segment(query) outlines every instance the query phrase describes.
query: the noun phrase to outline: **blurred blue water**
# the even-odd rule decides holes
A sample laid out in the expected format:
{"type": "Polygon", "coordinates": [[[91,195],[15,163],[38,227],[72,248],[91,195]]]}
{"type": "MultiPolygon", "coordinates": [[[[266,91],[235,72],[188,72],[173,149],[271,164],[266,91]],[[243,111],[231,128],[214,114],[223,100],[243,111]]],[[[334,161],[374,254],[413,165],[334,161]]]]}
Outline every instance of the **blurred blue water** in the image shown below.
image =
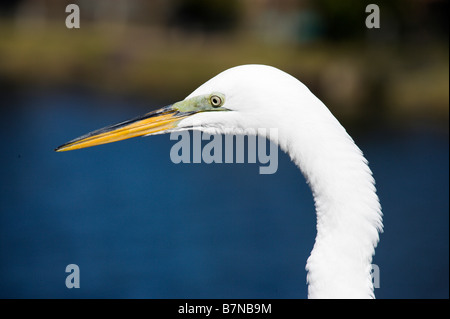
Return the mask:
{"type": "MultiPolygon", "coordinates": [[[[315,217],[312,196],[301,174],[284,153],[280,152],[278,173],[271,175],[258,175],[259,164],[173,164],[168,156],[174,142],[166,135],[135,139],[72,152],[54,153],[55,147],[75,137],[97,128],[133,117],[143,111],[136,109],[139,103],[78,93],[26,94],[7,101],[9,105],[1,110],[0,209],[0,298],[305,298],[307,294],[305,264],[314,243],[315,217]],[[73,262],[80,267],[80,289],[67,289],[65,267],[73,262]]],[[[371,163],[383,208],[385,229],[374,260],[381,270],[381,287],[375,291],[378,298],[449,298],[449,154],[448,133],[443,135],[424,130],[397,132],[380,131],[355,139],[371,163]]]]}

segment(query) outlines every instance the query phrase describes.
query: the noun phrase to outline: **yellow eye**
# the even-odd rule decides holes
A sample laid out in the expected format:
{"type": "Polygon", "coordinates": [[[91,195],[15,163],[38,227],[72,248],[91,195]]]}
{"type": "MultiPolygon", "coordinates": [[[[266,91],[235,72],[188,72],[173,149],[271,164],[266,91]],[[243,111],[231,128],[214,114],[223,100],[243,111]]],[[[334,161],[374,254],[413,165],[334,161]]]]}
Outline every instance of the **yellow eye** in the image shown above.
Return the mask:
{"type": "Polygon", "coordinates": [[[211,104],[213,107],[217,107],[221,106],[223,102],[221,97],[220,97],[216,95],[212,95],[210,99],[211,104]]]}

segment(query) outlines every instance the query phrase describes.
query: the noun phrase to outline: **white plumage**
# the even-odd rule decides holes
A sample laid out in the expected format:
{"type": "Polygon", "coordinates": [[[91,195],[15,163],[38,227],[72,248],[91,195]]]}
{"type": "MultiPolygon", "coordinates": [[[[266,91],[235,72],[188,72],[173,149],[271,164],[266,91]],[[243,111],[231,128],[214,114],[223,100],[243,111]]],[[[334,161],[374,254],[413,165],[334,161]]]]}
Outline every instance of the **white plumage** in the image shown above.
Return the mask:
{"type": "Polygon", "coordinates": [[[317,234],[314,246],[306,265],[309,298],[374,298],[374,290],[370,273],[372,258],[382,230],[382,214],[371,171],[361,151],[326,106],[299,81],[286,73],[272,67],[261,65],[243,65],[226,70],[202,85],[182,101],[132,120],[113,125],[82,136],[59,147],[56,151],[64,151],[102,144],[137,136],[156,134],[189,129],[198,129],[208,133],[261,134],[277,127],[278,134],[269,138],[288,154],[305,176],[313,194],[317,215],[317,234]]]}
{"type": "Polygon", "coordinates": [[[181,121],[177,127],[192,127],[211,133],[235,133],[254,134],[258,128],[278,128],[278,136],[271,140],[279,144],[280,148],[289,154],[292,160],[300,169],[306,178],[313,194],[317,213],[317,234],[314,246],[306,266],[309,298],[374,298],[372,279],[370,274],[372,257],[379,238],[378,232],[382,230],[382,214],[371,171],[361,151],[346,131],[322,102],[310,92],[306,86],[293,77],[275,68],[261,65],[245,65],[226,70],[201,86],[185,99],[218,91],[226,96],[225,107],[235,112],[208,112],[196,114],[181,121]]]}

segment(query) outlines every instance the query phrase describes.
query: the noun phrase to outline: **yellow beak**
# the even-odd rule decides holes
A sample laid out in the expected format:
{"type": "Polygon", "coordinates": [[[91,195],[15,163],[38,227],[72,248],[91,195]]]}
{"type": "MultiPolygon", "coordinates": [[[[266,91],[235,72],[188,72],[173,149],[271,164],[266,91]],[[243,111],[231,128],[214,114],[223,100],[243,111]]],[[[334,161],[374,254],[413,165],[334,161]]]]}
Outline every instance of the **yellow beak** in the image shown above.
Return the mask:
{"type": "Polygon", "coordinates": [[[194,113],[192,112],[181,112],[170,105],[160,109],[146,114],[137,118],[113,125],[91,132],[66,143],[56,148],[55,151],[59,152],[79,149],[118,141],[134,137],[147,135],[172,129],[177,127],[178,122],[194,113]]]}

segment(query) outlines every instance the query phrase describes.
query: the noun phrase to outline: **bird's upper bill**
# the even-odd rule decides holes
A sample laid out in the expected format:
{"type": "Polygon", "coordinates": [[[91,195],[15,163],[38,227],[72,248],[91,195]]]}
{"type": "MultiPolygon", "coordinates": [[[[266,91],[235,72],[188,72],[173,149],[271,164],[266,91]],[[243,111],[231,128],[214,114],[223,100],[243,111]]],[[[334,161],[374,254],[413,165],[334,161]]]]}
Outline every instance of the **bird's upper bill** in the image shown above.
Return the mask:
{"type": "Polygon", "coordinates": [[[201,112],[222,111],[229,111],[222,106],[225,102],[225,96],[220,93],[213,93],[211,94],[198,96],[187,99],[148,113],[142,116],[97,130],[84,135],[66,143],[56,148],[55,151],[60,152],[84,148],[118,141],[134,137],[166,132],[177,129],[180,121],[188,117],[201,112]]]}

